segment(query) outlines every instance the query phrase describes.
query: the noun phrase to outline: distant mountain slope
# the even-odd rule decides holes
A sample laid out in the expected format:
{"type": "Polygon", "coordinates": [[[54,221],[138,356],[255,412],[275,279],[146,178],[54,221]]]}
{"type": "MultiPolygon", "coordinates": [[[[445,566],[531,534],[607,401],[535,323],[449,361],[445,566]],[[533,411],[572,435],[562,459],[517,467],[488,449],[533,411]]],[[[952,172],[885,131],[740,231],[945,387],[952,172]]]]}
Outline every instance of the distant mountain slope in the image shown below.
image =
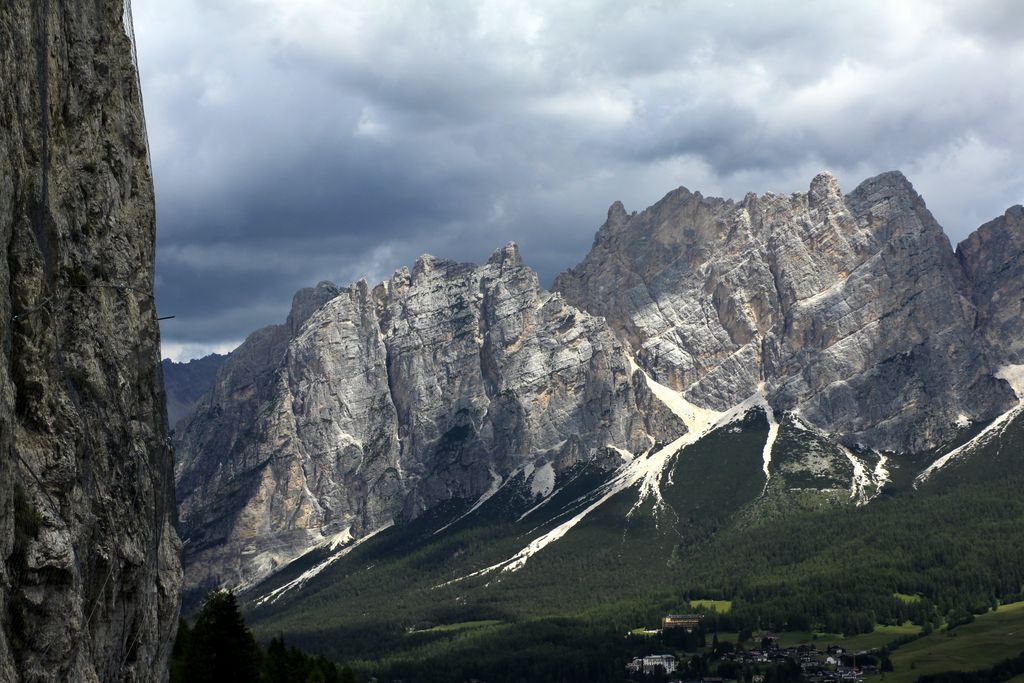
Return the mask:
{"type": "MultiPolygon", "coordinates": [[[[601,472],[562,515],[521,530],[518,520],[500,520],[500,545],[484,544],[460,556],[458,578],[471,584],[531,571],[603,519],[628,537],[653,524],[650,548],[667,548],[742,524],[760,524],[827,507],[860,505],[912,490],[949,463],[958,463],[1013,420],[1021,404],[1019,289],[1021,285],[1019,206],[954,250],[910,184],[900,173],[885,173],[843,196],[834,177],[819,174],[806,194],[747,196],[740,203],[677,190],[646,211],[630,215],[616,203],[584,263],[558,278],[555,293],[543,290],[512,244],[497,251],[485,265],[456,264],[425,256],[373,289],[364,281],[342,289],[327,282],[297,294],[288,323],[256,332],[224,362],[209,392],[177,430],[179,500],[190,588],[217,584],[247,588],[285,567],[271,582],[316,585],[300,576],[321,561],[333,565],[361,539],[376,548],[420,517],[460,510],[452,529],[468,524],[517,489],[530,491],[515,515],[556,495],[561,481],[582,466],[601,472]],[[744,451],[742,472],[732,472],[728,447],[710,448],[726,426],[757,413],[767,426],[759,444],[744,451]]],[[[578,588],[590,595],[605,574],[597,567],[578,588]]],[[[608,538],[596,532],[588,552],[605,558],[608,538]]]]}
{"type": "Polygon", "coordinates": [[[193,408],[200,398],[210,390],[217,372],[226,359],[226,355],[211,354],[202,358],[184,362],[177,362],[164,358],[161,364],[167,401],[168,422],[172,427],[193,408]]]}
{"type": "MultiPolygon", "coordinates": [[[[454,666],[463,678],[485,675],[494,681],[519,680],[491,665],[490,651],[512,671],[528,668],[536,653],[559,644],[582,653],[586,664],[597,667],[617,656],[625,632],[640,626],[653,626],[666,611],[685,609],[688,597],[718,597],[733,601],[728,618],[712,617],[720,632],[754,628],[861,632],[878,623],[940,623],[950,609],[985,609],[995,601],[1019,599],[1024,573],[1024,504],[1015,493],[1024,481],[1024,427],[1016,419],[995,439],[969,446],[974,452],[953,469],[938,473],[912,494],[886,495],[873,505],[801,505],[783,516],[750,514],[773,501],[763,493],[760,456],[770,428],[763,413],[755,409],[683,450],[665,473],[664,509],[656,511],[652,500],[631,515],[640,487],[624,490],[519,569],[472,575],[542,536],[579,506],[574,496],[599,489],[610,475],[581,471],[563,480],[549,503],[516,522],[527,502],[521,486],[508,488],[453,525],[466,510],[453,501],[401,527],[390,528],[358,544],[322,548],[247,593],[247,618],[259,634],[286,633],[305,648],[347,661],[357,660],[382,679],[445,680],[443,672],[454,666]],[[905,602],[896,593],[916,596],[916,601],[905,602]]],[[[537,680],[557,679],[557,660],[537,671],[537,680]]],[[[802,430],[783,424],[778,441],[790,443],[802,430]]],[[[583,680],[619,680],[612,674],[583,680]]]]}
{"type": "MultiPolygon", "coordinates": [[[[770,493],[764,475],[764,450],[773,429],[762,407],[755,407],[726,417],[689,444],[684,445],[654,470],[660,494],[652,496],[642,476],[619,488],[617,475],[586,464],[559,475],[540,505],[524,472],[479,506],[454,500],[408,525],[388,528],[364,541],[328,543],[244,593],[258,623],[264,618],[278,627],[280,618],[307,620],[311,610],[322,610],[316,623],[342,625],[358,619],[381,593],[397,595],[408,608],[391,614],[410,623],[434,621],[449,613],[472,619],[479,601],[495,614],[527,616],[571,612],[642,593],[671,579],[693,549],[732,529],[751,526],[767,528],[780,516],[779,506],[790,500],[789,513],[840,506],[857,507],[881,487],[870,470],[838,445],[787,419],[776,432],[770,493]]],[[[637,458],[638,465],[658,459],[655,452],[637,458]]]]}
{"type": "Polygon", "coordinates": [[[1024,363],[1024,335],[1021,330],[1024,323],[1024,207],[1017,205],[1007,210],[1005,214],[985,224],[957,246],[957,255],[972,285],[972,299],[978,312],[977,323],[992,348],[999,350],[998,356],[1002,361],[1015,364],[1024,363]]]}
{"type": "Polygon", "coordinates": [[[512,479],[529,474],[533,491],[546,495],[558,474],[584,462],[615,470],[626,453],[646,452],[658,438],[673,440],[687,429],[661,402],[651,400],[646,382],[636,382],[620,343],[601,321],[566,305],[560,296],[540,289],[536,274],[521,263],[516,245],[508,245],[481,267],[423,257],[371,291],[365,280],[343,290],[327,283],[298,294],[288,324],[256,332],[224,362],[210,392],[178,428],[178,497],[191,587],[224,582],[236,585],[255,581],[326,539],[351,539],[414,517],[451,498],[483,500],[512,479]]]}
{"type": "Polygon", "coordinates": [[[407,607],[391,614],[412,626],[444,619],[468,620],[485,605],[491,615],[521,616],[570,612],[620,597],[635,596],[672,576],[670,562],[676,546],[688,547],[729,526],[739,511],[756,502],[764,486],[761,455],[770,428],[763,411],[757,408],[737,415],[681,451],[658,477],[665,490],[662,498],[644,497],[642,479],[624,488],[615,487],[615,474],[586,463],[559,474],[547,496],[539,504],[526,475],[518,476],[480,506],[454,500],[406,525],[390,528],[362,542],[326,545],[247,592],[255,622],[279,624],[279,618],[308,622],[313,609],[322,628],[358,621],[383,592],[391,594],[407,607]],[[575,519],[600,498],[605,502],[583,518],[575,519]]]}
{"type": "Polygon", "coordinates": [[[961,246],[959,261],[922,199],[903,175],[893,171],[867,180],[844,196],[834,176],[817,175],[806,194],[747,196],[740,202],[711,198],[680,188],[643,212],[630,215],[614,203],[585,261],[557,278],[554,286],[574,305],[606,318],[654,377],[697,404],[724,410],[760,390],[775,408],[796,411],[813,426],[876,449],[909,452],[927,450],[952,437],[965,421],[986,423],[1009,409],[1016,400],[1009,386],[994,377],[1001,366],[1019,357],[1024,329],[1021,313],[1023,235],[1020,206],[982,228],[961,246]]]}

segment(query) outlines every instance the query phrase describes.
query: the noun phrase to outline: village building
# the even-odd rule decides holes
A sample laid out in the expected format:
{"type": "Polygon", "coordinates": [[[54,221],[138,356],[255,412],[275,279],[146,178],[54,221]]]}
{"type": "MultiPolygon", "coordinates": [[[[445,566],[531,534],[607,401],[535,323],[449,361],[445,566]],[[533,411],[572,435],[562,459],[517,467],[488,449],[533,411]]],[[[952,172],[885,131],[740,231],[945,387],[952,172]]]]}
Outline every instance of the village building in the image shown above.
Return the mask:
{"type": "Polygon", "coordinates": [[[672,673],[676,671],[677,664],[674,656],[669,654],[652,655],[654,654],[640,658],[636,658],[630,663],[626,665],[627,672],[636,673],[652,674],[657,672],[672,673]]]}
{"type": "Polygon", "coordinates": [[[677,628],[682,628],[687,630],[687,632],[691,632],[698,627],[703,616],[699,614],[670,614],[662,617],[662,629],[665,630],[677,628]]]}

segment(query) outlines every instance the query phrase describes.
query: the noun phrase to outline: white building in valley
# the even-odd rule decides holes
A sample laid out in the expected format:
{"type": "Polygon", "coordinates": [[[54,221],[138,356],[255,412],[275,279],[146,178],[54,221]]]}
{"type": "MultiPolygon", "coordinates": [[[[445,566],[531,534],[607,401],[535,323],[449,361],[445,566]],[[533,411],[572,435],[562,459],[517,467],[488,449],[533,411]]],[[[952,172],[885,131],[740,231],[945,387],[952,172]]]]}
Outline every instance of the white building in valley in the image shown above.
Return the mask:
{"type": "Polygon", "coordinates": [[[636,658],[629,664],[626,667],[629,672],[651,674],[661,670],[665,673],[674,673],[676,670],[676,661],[674,655],[664,654],[659,655],[650,655],[640,658],[636,658]]]}

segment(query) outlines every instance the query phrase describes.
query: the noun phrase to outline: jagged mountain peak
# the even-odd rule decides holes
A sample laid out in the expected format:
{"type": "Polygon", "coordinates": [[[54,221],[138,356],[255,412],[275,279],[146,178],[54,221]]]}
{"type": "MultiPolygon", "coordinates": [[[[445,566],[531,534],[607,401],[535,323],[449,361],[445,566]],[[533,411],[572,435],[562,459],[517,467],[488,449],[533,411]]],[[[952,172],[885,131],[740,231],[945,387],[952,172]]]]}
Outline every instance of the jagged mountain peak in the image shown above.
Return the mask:
{"type": "Polygon", "coordinates": [[[954,415],[965,413],[982,422],[1006,410],[1011,400],[992,378],[993,368],[985,357],[966,358],[976,336],[970,289],[946,236],[908,180],[897,170],[867,179],[844,196],[834,175],[823,173],[813,179],[805,195],[748,194],[741,203],[677,191],[612,227],[606,222],[585,261],[555,278],[555,287],[574,305],[606,318],[650,374],[699,405],[723,411],[765,385],[771,404],[780,409],[799,409],[819,427],[879,448],[903,451],[925,449],[949,436],[954,415]],[[946,390],[931,416],[906,411],[907,400],[923,400],[941,373],[955,378],[967,373],[960,386],[946,390]]]}
{"type": "Polygon", "coordinates": [[[301,289],[294,295],[290,312],[286,323],[291,333],[295,334],[306,320],[325,303],[342,292],[341,288],[329,281],[322,281],[315,287],[301,289]]]}
{"type": "Polygon", "coordinates": [[[511,241],[504,246],[494,251],[487,262],[488,264],[512,267],[520,267],[524,265],[521,257],[519,248],[517,242],[511,241]]]}
{"type": "MultiPolygon", "coordinates": [[[[961,245],[959,259],[911,183],[899,172],[883,173],[842,194],[838,178],[826,172],[814,176],[806,193],[747,195],[740,203],[678,188],[644,211],[629,213],[616,201],[585,260],[556,279],[553,293],[543,289],[513,242],[497,249],[483,265],[459,263],[424,255],[371,290],[365,280],[341,290],[325,284],[297,297],[290,323],[254,335],[225,363],[211,393],[179,434],[181,511],[192,588],[211,583],[248,584],[329,538],[357,539],[460,498],[474,510],[516,480],[532,491],[551,491],[550,480],[582,464],[614,470],[593,502],[639,486],[641,499],[659,500],[663,472],[680,449],[728,417],[762,411],[767,438],[753,455],[768,495],[785,495],[785,480],[820,480],[832,489],[852,476],[851,493],[827,495],[866,502],[888,479],[886,462],[946,444],[967,426],[1002,419],[1019,401],[999,374],[1022,353],[1021,314],[1012,305],[1021,292],[1019,251],[1015,236],[1020,212],[1010,211],[980,237],[961,245]],[[810,461],[787,450],[813,441],[810,461]]],[[[577,515],[553,531],[552,540],[582,519],[577,515]]]]}
{"type": "Polygon", "coordinates": [[[896,169],[885,171],[863,180],[853,192],[866,192],[870,188],[879,190],[888,189],[892,191],[897,191],[909,193],[918,196],[911,182],[901,170],[896,169]]]}
{"type": "MultiPolygon", "coordinates": [[[[628,213],[620,200],[609,207],[607,219],[595,237],[595,247],[621,240],[636,241],[635,247],[641,248],[646,240],[673,246],[684,246],[691,249],[706,249],[731,237],[731,233],[719,219],[729,212],[746,212],[748,218],[745,228],[768,240],[785,222],[772,219],[772,215],[791,206],[794,201],[805,203],[814,211],[831,208],[842,212],[844,196],[841,191],[838,178],[826,169],[813,178],[806,193],[782,194],[749,192],[741,200],[705,195],[681,185],[644,211],[628,213]]],[[[863,202],[871,199],[903,197],[907,202],[924,204],[901,171],[888,171],[862,182],[850,196],[864,197],[863,202]]]]}
{"type": "Polygon", "coordinates": [[[510,242],[480,266],[424,256],[369,292],[365,283],[344,288],[318,287],[299,296],[289,325],[272,327],[246,341],[221,369],[213,390],[179,429],[179,499],[192,587],[224,582],[237,586],[257,579],[329,537],[344,532],[357,538],[385,525],[413,517],[451,498],[478,499],[529,467],[560,472],[586,461],[608,466],[610,453],[645,451],[658,439],[684,432],[686,427],[652,403],[645,387],[637,387],[622,346],[604,323],[541,288],[535,271],[523,265],[516,245],[510,242]],[[241,548],[252,549],[244,560],[238,556],[241,548]]]}
{"type": "Polygon", "coordinates": [[[444,262],[431,254],[423,254],[415,260],[411,273],[413,278],[429,273],[436,266],[441,263],[450,263],[454,264],[454,262],[444,262]]]}
{"type": "Polygon", "coordinates": [[[622,202],[616,199],[610,206],[607,213],[607,223],[611,223],[620,224],[627,220],[629,216],[622,202]]]}
{"type": "Polygon", "coordinates": [[[998,252],[1006,259],[1012,259],[1019,256],[1021,248],[1024,244],[1024,206],[1018,204],[1010,207],[1001,215],[985,223],[957,245],[957,251],[967,259],[976,258],[977,254],[995,243],[999,243],[998,252]]]}

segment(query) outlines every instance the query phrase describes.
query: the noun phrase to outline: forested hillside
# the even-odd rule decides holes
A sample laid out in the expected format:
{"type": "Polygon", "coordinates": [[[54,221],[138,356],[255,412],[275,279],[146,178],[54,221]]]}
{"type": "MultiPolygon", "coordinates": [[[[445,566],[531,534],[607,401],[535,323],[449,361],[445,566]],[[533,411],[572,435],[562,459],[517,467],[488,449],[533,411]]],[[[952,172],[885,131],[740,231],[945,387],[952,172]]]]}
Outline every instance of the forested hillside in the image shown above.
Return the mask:
{"type": "MultiPolygon", "coordinates": [[[[744,494],[743,473],[760,474],[759,449],[768,425],[755,414],[680,458],[665,494],[671,510],[628,515],[636,496],[624,491],[516,572],[450,581],[515,549],[517,526],[509,521],[514,499],[498,497],[438,535],[432,533],[460,515],[462,510],[442,510],[401,529],[393,529],[360,546],[304,586],[298,598],[247,605],[256,634],[266,638],[283,629],[298,646],[384,677],[445,681],[474,676],[487,680],[619,680],[624,663],[648,645],[622,639],[632,629],[657,626],[662,614],[686,609],[690,600],[717,598],[732,601],[728,613],[707,612],[703,632],[810,631],[849,635],[873,631],[877,625],[911,623],[926,631],[1021,597],[1024,572],[1023,428],[1016,422],[998,437],[914,489],[910,484],[867,505],[793,507],[783,514],[758,515],[759,484],[744,494]],[[714,455],[727,476],[677,500],[672,492],[714,455]],[[392,598],[385,604],[378,599],[383,591],[392,598]]],[[[580,471],[580,491],[596,485],[580,471]]]]}

